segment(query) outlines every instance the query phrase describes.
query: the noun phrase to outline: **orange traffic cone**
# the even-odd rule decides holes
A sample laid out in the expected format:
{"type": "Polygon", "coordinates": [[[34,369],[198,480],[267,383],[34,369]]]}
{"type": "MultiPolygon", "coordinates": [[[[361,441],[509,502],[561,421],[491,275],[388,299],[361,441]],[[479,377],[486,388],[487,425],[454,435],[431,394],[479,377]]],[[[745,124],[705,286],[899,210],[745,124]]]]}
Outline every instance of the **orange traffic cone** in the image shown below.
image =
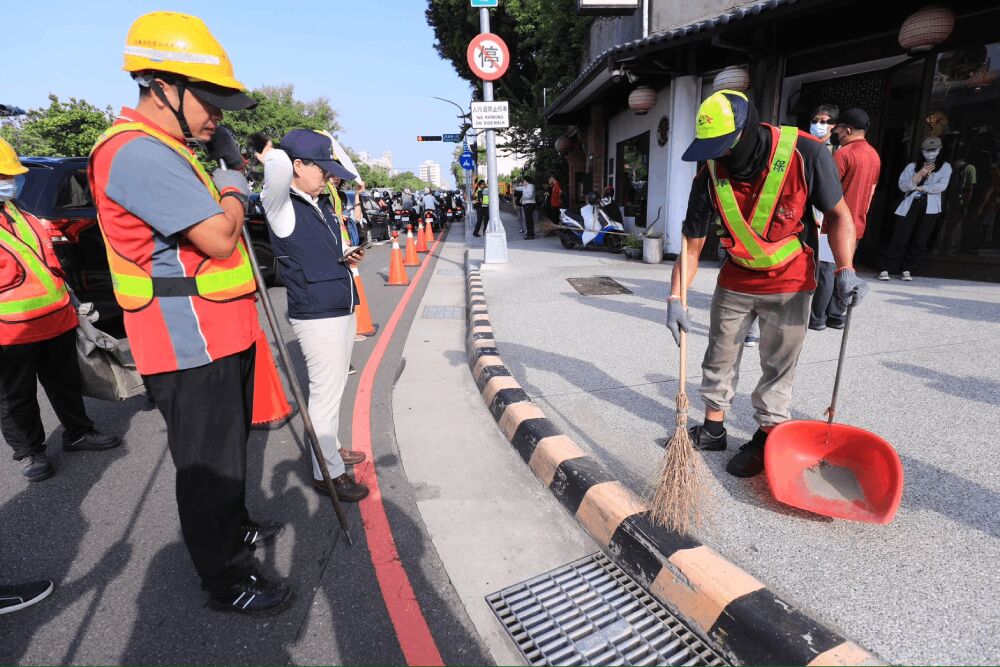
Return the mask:
{"type": "Polygon", "coordinates": [[[427,253],[429,250],[425,237],[423,220],[421,219],[418,223],[418,230],[416,247],[417,253],[427,253]]]}
{"type": "Polygon", "coordinates": [[[425,226],[425,238],[426,242],[429,246],[435,243],[435,239],[433,231],[433,223],[428,219],[425,226]]]}
{"type": "Polygon", "coordinates": [[[399,246],[398,237],[398,232],[393,231],[393,241],[390,264],[389,275],[387,286],[405,286],[409,285],[409,278],[406,272],[403,259],[402,251],[399,246]]]}
{"type": "Polygon", "coordinates": [[[407,225],[407,238],[405,255],[404,260],[404,265],[412,267],[421,265],[421,261],[418,256],[416,242],[412,233],[412,225],[407,225]]]}
{"type": "Polygon", "coordinates": [[[359,303],[355,310],[356,318],[356,334],[362,336],[371,336],[375,334],[378,327],[373,323],[362,280],[358,270],[355,266],[352,270],[354,283],[359,299],[359,303]]]}
{"type": "Polygon", "coordinates": [[[284,390],[264,331],[261,329],[255,342],[256,352],[255,357],[252,423],[254,428],[272,429],[281,427],[295,413],[285,396],[284,390]]]}

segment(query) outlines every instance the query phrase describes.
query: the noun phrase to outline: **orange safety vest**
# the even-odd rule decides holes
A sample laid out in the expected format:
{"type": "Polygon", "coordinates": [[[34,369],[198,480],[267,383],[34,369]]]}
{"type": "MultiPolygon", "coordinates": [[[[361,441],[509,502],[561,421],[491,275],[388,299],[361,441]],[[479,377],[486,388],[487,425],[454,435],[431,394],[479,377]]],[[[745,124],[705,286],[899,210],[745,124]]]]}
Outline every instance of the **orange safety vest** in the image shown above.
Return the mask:
{"type": "MultiPolygon", "coordinates": [[[[257,291],[246,247],[241,238],[237,244],[237,251],[224,261],[207,257],[198,267],[193,277],[159,279],[152,276],[149,272],[114,249],[104,230],[103,225],[99,225],[104,238],[116,300],[124,311],[135,312],[148,306],[156,297],[185,296],[197,296],[213,302],[231,301],[257,291]]],[[[175,139],[141,122],[132,121],[114,125],[101,135],[91,152],[92,157],[100,146],[113,137],[126,132],[142,132],[158,140],[174,150],[186,160],[215,199],[220,200],[219,192],[204,167],[190,150],[175,139]]]]}
{"type": "Polygon", "coordinates": [[[766,239],[771,221],[786,180],[797,140],[798,130],[794,127],[783,126],[779,130],[772,128],[772,152],[770,161],[765,173],[765,181],[756,201],[749,221],[744,217],[731,184],[727,178],[718,178],[714,159],[706,162],[722,221],[731,236],[720,240],[734,263],[748,269],[762,271],[772,270],[785,265],[803,252],[802,244],[796,233],[775,241],[766,239]]]}
{"type": "Polygon", "coordinates": [[[0,250],[9,253],[23,270],[24,278],[13,286],[0,290],[0,322],[12,324],[23,323],[46,316],[66,307],[71,300],[63,279],[56,275],[47,264],[43,250],[43,240],[18,209],[8,200],[2,208],[12,222],[12,233],[0,224],[0,250]]]}

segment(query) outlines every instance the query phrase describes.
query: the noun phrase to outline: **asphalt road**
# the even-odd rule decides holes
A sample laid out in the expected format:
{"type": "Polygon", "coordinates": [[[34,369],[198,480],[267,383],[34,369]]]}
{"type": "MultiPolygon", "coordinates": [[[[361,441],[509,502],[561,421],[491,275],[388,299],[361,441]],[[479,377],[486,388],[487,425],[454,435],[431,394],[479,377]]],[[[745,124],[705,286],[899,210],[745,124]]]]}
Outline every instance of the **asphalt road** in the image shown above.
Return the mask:
{"type": "MultiPolygon", "coordinates": [[[[174,470],[166,448],[163,419],[141,397],[117,404],[86,399],[89,413],[103,430],[125,434],[126,446],[106,453],[64,454],[59,449],[61,428],[40,391],[50,453],[58,475],[47,481],[29,486],[21,477],[18,464],[5,457],[0,467],[0,581],[53,578],[57,588],[49,599],[18,613],[0,616],[0,663],[220,663],[403,664],[405,660],[368,552],[365,528],[356,505],[345,505],[355,544],[349,547],[337,525],[328,499],[313,491],[300,419],[277,431],[254,432],[249,445],[248,502],[253,518],[282,520],[287,528],[276,543],[257,552],[264,571],[288,578],[297,590],[293,606],[278,616],[249,619],[209,610],[181,539],[174,501],[174,470]]],[[[371,409],[374,459],[396,548],[439,653],[447,664],[486,664],[490,661],[427,536],[399,458],[391,409],[391,393],[407,332],[433,266],[429,266],[404,314],[375,379],[371,409]]],[[[386,245],[371,249],[361,269],[375,322],[385,324],[405,289],[384,287],[390,248],[386,245]]],[[[350,377],[342,410],[341,437],[348,447],[358,374],[350,377]]],[[[382,331],[373,338],[355,344],[353,362],[361,372],[382,331]]],[[[287,322],[283,328],[302,383],[307,386],[301,354],[287,322]]],[[[278,315],[285,315],[284,288],[270,290],[278,315]]],[[[359,477],[370,478],[373,469],[367,464],[356,471],[359,477]]]]}

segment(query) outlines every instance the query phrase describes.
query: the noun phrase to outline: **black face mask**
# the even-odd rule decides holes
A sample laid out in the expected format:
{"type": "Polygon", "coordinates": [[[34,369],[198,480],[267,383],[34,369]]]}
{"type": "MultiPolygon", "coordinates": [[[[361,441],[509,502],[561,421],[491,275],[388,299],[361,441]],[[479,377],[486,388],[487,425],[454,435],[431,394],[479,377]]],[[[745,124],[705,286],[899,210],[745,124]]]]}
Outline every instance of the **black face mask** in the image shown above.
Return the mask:
{"type": "Polygon", "coordinates": [[[770,146],[768,129],[760,127],[758,114],[752,102],[748,109],[748,117],[740,138],[729,154],[716,160],[725,167],[730,178],[746,181],[755,179],[761,172],[766,165],[770,146]]]}

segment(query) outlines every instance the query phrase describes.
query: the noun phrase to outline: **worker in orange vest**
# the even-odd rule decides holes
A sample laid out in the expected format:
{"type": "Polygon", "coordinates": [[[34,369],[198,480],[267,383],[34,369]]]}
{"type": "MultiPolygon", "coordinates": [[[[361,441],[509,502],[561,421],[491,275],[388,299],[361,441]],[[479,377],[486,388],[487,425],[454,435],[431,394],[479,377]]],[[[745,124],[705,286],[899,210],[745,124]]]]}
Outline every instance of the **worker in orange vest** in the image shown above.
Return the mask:
{"type": "Polygon", "coordinates": [[[47,229],[31,214],[20,210],[14,202],[27,169],[22,165],[12,147],[0,137],[0,423],[4,439],[14,452],[14,459],[22,462],[22,473],[28,481],[35,482],[50,478],[55,472],[45,453],[45,435],[37,399],[37,381],[41,383],[64,430],[62,437],[63,451],[70,452],[106,450],[121,446],[121,437],[98,433],[86,412],[81,393],[81,377],[76,355],[75,334],[78,319],[47,229]]]}
{"type": "Polygon", "coordinates": [[[275,522],[257,523],[249,519],[245,500],[246,450],[252,415],[255,342],[260,330],[254,295],[256,289],[248,254],[241,238],[249,190],[241,172],[218,170],[210,177],[190,147],[211,140],[225,110],[251,109],[256,103],[236,77],[226,52],[199,17],[171,12],[152,12],[138,18],[128,31],[123,65],[140,87],[137,108],[123,108],[117,121],[98,141],[90,156],[89,175],[100,225],[105,238],[116,299],[124,311],[124,322],[138,369],[166,422],[168,446],[177,471],[177,504],[184,541],[212,607],[243,613],[271,613],[286,606],[291,596],[287,584],[269,581],[257,572],[251,555],[254,547],[275,537],[283,526],[275,522]]]}

